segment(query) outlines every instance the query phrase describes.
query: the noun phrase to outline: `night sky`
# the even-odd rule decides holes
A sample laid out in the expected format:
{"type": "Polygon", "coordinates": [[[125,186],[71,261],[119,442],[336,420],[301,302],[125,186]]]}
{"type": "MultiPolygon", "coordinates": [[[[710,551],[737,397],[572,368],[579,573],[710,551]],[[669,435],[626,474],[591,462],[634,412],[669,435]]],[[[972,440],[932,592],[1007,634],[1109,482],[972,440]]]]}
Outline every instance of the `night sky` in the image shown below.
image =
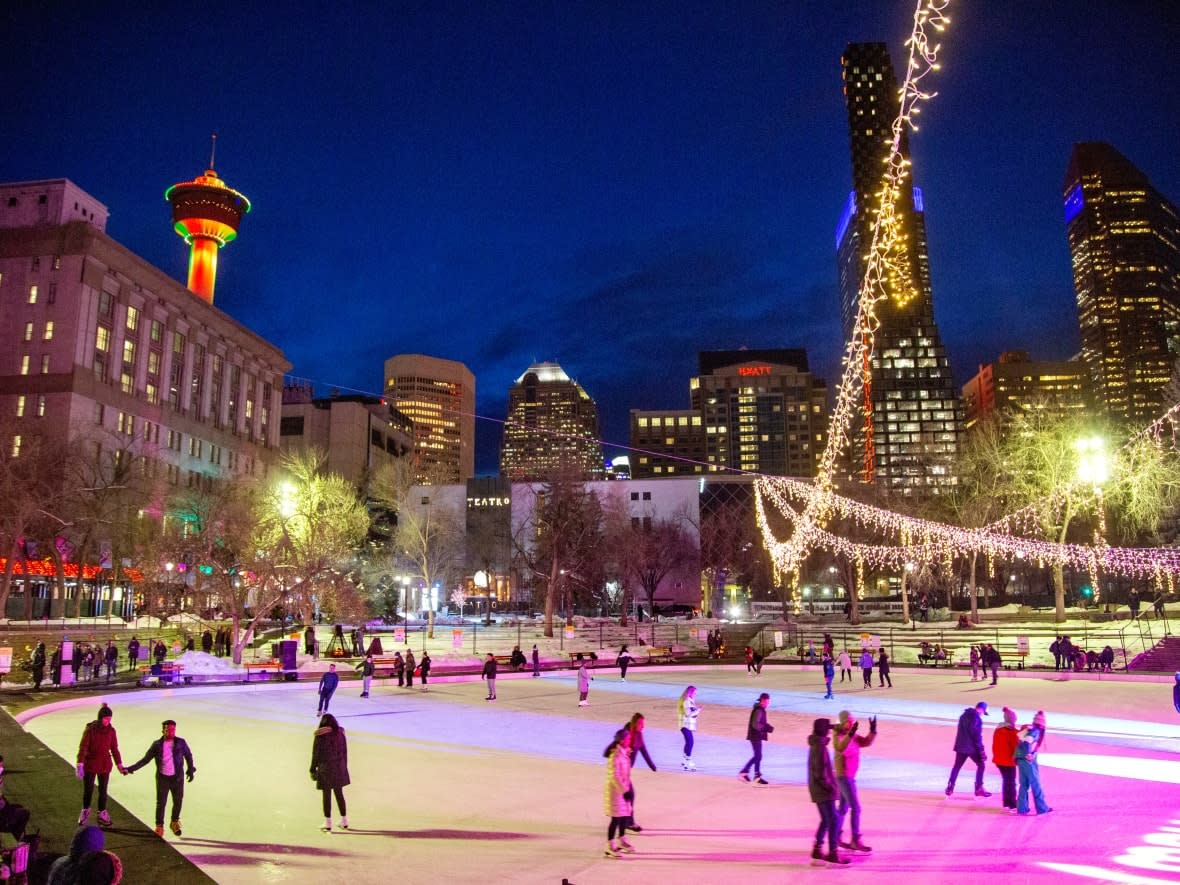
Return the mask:
{"type": "MultiPolygon", "coordinates": [[[[164,189],[205,170],[211,131],[219,133],[216,170],[255,205],[221,259],[215,304],[278,346],[317,390],[381,392],[384,358],[417,351],[464,361],[477,376],[479,415],[503,420],[508,385],[535,360],[556,359],[598,402],[607,449],[627,442],[629,408],[686,408],[698,350],[806,346],[813,368],[835,385],[841,351],[834,232],[851,180],[839,60],[847,42],[886,41],[900,72],[913,5],[885,1],[682,2],[87,3],[45,1],[0,4],[0,181],[68,177],[110,208],[109,234],[183,281],[187,249],[171,230],[164,189]]],[[[1066,358],[1079,348],[1062,209],[1062,181],[1073,141],[1109,140],[1175,202],[1180,202],[1180,15],[1171,1],[952,2],[935,89],[912,143],[916,183],[924,189],[937,321],[959,383],[1004,349],[1023,348],[1040,358],[1066,358]]],[[[499,426],[478,422],[478,470],[496,471],[499,426]]]]}

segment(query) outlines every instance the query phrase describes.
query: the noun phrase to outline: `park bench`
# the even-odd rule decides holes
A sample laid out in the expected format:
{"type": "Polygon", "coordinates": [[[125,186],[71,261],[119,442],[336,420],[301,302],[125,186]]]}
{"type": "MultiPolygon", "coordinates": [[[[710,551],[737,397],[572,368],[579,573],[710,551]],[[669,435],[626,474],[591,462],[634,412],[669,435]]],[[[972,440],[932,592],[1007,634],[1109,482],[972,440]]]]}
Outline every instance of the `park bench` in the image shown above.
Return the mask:
{"type": "Polygon", "coordinates": [[[145,686],[151,684],[161,684],[166,682],[173,685],[183,678],[184,683],[191,683],[191,676],[183,677],[183,664],[166,661],[161,663],[140,665],[137,669],[141,675],[140,684],[145,686]]]}
{"type": "Polygon", "coordinates": [[[946,666],[950,666],[954,658],[954,650],[949,648],[943,647],[944,656],[940,657],[936,656],[932,649],[927,654],[920,649],[917,658],[919,665],[922,666],[929,662],[936,668],[939,666],[940,662],[946,666]]]}
{"type": "Polygon", "coordinates": [[[568,659],[569,666],[575,669],[579,667],[578,656],[580,654],[589,668],[595,668],[598,663],[598,657],[596,652],[576,651],[566,651],[561,654],[568,659]]]}
{"type": "Polygon", "coordinates": [[[670,663],[674,662],[675,658],[673,651],[670,647],[647,647],[647,663],[651,664],[658,663],[670,663]]]}
{"type": "Polygon", "coordinates": [[[1001,655],[1001,664],[1004,669],[1011,669],[1011,661],[1015,658],[1017,669],[1023,670],[1029,652],[1025,650],[1018,650],[1015,643],[1007,644],[1002,644],[992,643],[993,647],[1001,655]]]}
{"type": "Polygon", "coordinates": [[[497,663],[499,667],[503,668],[507,671],[516,672],[520,672],[531,666],[528,661],[527,656],[524,662],[514,666],[511,661],[512,656],[509,652],[508,654],[498,654],[494,655],[494,659],[497,663]]]}
{"type": "Polygon", "coordinates": [[[373,661],[374,667],[374,676],[380,678],[383,670],[386,678],[391,677],[395,673],[396,658],[383,656],[381,657],[375,657],[373,661]]]}

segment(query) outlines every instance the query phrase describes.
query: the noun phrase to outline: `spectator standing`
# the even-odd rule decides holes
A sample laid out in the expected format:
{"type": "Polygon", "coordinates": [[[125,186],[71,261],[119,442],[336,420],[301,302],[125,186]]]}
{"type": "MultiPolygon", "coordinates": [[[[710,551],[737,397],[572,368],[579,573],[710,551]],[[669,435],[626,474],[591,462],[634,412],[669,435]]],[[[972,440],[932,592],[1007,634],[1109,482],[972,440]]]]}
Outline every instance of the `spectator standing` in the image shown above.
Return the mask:
{"type": "Polygon", "coordinates": [[[34,685],[34,690],[39,690],[44,679],[46,662],[46,651],[44,641],[38,641],[32,655],[31,666],[34,685]]]}
{"type": "Polygon", "coordinates": [[[1061,642],[1062,638],[1059,634],[1051,644],[1050,643],[1049,650],[1054,658],[1054,665],[1055,671],[1059,671],[1061,668],[1062,655],[1061,650],[1061,642]]]}
{"type": "Polygon", "coordinates": [[[873,657],[869,647],[863,648],[859,663],[861,668],[864,682],[864,687],[872,689],[872,681],[873,657]]]}
{"type": "Polygon", "coordinates": [[[976,765],[975,786],[975,796],[984,798],[990,797],[990,793],[984,789],[984,773],[987,756],[984,750],[982,735],[982,715],[987,715],[988,707],[986,702],[980,701],[973,707],[965,708],[959,719],[956,737],[953,748],[956,755],[956,759],[944,794],[949,798],[953,793],[958,774],[967,759],[971,759],[976,765]]]}
{"type": "MultiPolygon", "coordinates": [[[[632,772],[637,758],[640,754],[654,773],[657,769],[647,749],[644,738],[645,718],[642,713],[635,712],[625,727],[631,732],[630,757],[632,772]]],[[[631,794],[631,814],[626,827],[636,832],[642,832],[642,827],[635,822],[634,817],[635,792],[633,778],[632,781],[631,794]]]]}
{"type": "Polygon", "coordinates": [[[133,636],[129,642],[127,647],[128,665],[128,670],[134,670],[138,663],[140,643],[137,637],[133,636]]]}
{"type": "Polygon", "coordinates": [[[972,675],[972,682],[978,679],[981,660],[981,656],[977,645],[970,645],[969,659],[972,675]]]}
{"type": "Polygon", "coordinates": [[[398,687],[404,686],[405,663],[400,652],[395,652],[394,659],[393,669],[398,681],[398,687]]]}
{"type": "Polygon", "coordinates": [[[311,656],[315,654],[315,631],[313,626],[310,624],[306,626],[304,633],[304,642],[305,654],[311,656]]]}
{"type": "Polygon", "coordinates": [[[172,796],[172,809],[170,817],[170,829],[177,836],[183,835],[180,817],[183,801],[185,779],[191,784],[196,771],[191,751],[186,741],[176,735],[176,721],[169,719],[162,722],[162,737],[153,742],[140,760],[126,769],[125,774],[133,773],[154,760],[156,767],[155,834],[162,837],[164,832],[163,822],[168,796],[172,796]]]}
{"type": "Polygon", "coordinates": [[[1017,812],[1016,778],[1016,766],[1015,753],[1019,739],[1016,725],[1017,717],[1014,711],[1005,706],[1003,710],[1003,723],[994,730],[993,735],[992,760],[1000,771],[1002,780],[1002,807],[1011,814],[1017,812]]]}
{"type": "Polygon", "coordinates": [[[838,723],[833,740],[835,764],[835,774],[839,797],[836,819],[837,836],[841,834],[846,814],[851,811],[850,831],[851,837],[849,843],[839,842],[840,847],[866,853],[872,850],[861,838],[860,817],[861,808],[857,789],[856,778],[859,767],[859,756],[861,748],[871,746],[877,735],[877,717],[870,718],[869,733],[866,737],[857,735],[859,723],[850,711],[844,710],[839,713],[838,723]]]}
{"type": "Polygon", "coordinates": [[[822,659],[822,669],[826,690],[825,699],[833,699],[834,697],[832,690],[833,682],[835,671],[834,663],[831,656],[825,652],[822,659]]]}
{"type": "Polygon", "coordinates": [[[840,857],[837,851],[837,841],[840,825],[836,809],[837,786],[831,759],[827,748],[829,743],[830,719],[822,718],[814,720],[812,733],[808,739],[809,748],[808,761],[808,786],[810,798],[818,807],[820,823],[815,836],[811,858],[837,864],[847,864],[849,859],[840,857]],[[824,854],[822,846],[826,835],[829,850],[824,854]]]}
{"type": "Polygon", "coordinates": [[[752,782],[748,772],[753,771],[753,782],[759,784],[768,784],[761,775],[762,744],[774,730],[773,726],[768,723],[766,711],[770,701],[770,694],[763,692],[754,704],[749,717],[747,731],[747,739],[750,743],[752,748],[752,758],[748,760],[739,773],[739,779],[746,782],[752,782]]]}
{"type": "Polygon", "coordinates": [[[1162,619],[1165,615],[1164,607],[1165,603],[1165,597],[1162,589],[1156,591],[1153,600],[1153,608],[1156,619],[1162,619]]]}
{"type": "Polygon", "coordinates": [[[162,640],[157,640],[153,650],[153,656],[156,663],[162,663],[167,655],[167,649],[162,640]]]}
{"type": "Polygon", "coordinates": [[[930,605],[928,597],[924,592],[919,599],[919,609],[920,617],[923,622],[928,622],[929,610],[930,605]]]}
{"type": "Polygon", "coordinates": [[[372,678],[375,670],[375,666],[373,662],[373,658],[371,654],[367,654],[364,659],[361,665],[362,685],[362,691],[359,697],[368,698],[370,690],[372,678]]]}
{"type": "Polygon", "coordinates": [[[117,734],[111,723],[113,712],[105,702],[99,709],[97,719],[85,725],[77,756],[76,776],[83,781],[82,808],[78,823],[80,827],[88,823],[95,782],[98,786],[98,819],[100,826],[111,827],[111,819],[107,809],[108,785],[112,768],[116,766],[121,773],[125,773],[118,745],[117,734]]]}
{"type": "Polygon", "coordinates": [[[327,714],[331,698],[339,684],[339,676],[336,671],[335,663],[329,665],[329,669],[322,675],[318,685],[318,698],[317,715],[327,714]]]}
{"type": "Polygon", "coordinates": [[[106,681],[109,683],[113,678],[117,669],[118,651],[113,640],[109,640],[104,653],[104,658],[106,674],[106,681]]]}
{"type": "Polygon", "coordinates": [[[424,649],[422,658],[418,665],[420,675],[421,691],[428,691],[427,681],[432,662],[428,652],[424,649]]]}
{"type": "Polygon", "coordinates": [[[605,811],[610,820],[608,831],[608,840],[604,853],[606,857],[617,858],[622,853],[633,853],[634,849],[625,837],[628,822],[631,818],[632,811],[633,789],[631,779],[631,748],[632,732],[627,728],[621,728],[615,735],[611,743],[604,751],[604,756],[607,760],[607,776],[605,790],[605,811]]]}
{"type": "Polygon", "coordinates": [[[576,657],[579,667],[577,675],[577,686],[579,694],[578,707],[584,707],[588,706],[588,701],[589,683],[592,679],[588,671],[585,659],[582,653],[578,653],[576,657]]]}
{"type": "Polygon", "coordinates": [[[684,740],[683,759],[682,766],[684,770],[695,771],[696,767],[692,759],[698,717],[701,709],[695,701],[696,687],[690,684],[682,693],[678,702],[678,724],[684,740]]]}
{"type": "Polygon", "coordinates": [[[877,663],[880,687],[892,687],[890,672],[890,665],[888,655],[883,646],[879,651],[877,663]]]}
{"type": "Polygon", "coordinates": [[[852,680],[852,671],[851,658],[846,648],[841,651],[838,657],[838,661],[840,672],[840,682],[844,683],[846,675],[850,684],[852,680]]]}
{"type": "Polygon", "coordinates": [[[532,672],[533,678],[539,678],[540,674],[540,663],[538,647],[534,643],[532,650],[532,672]]]}
{"type": "Polygon", "coordinates": [[[203,652],[208,654],[212,653],[213,645],[213,634],[209,629],[205,629],[201,635],[201,647],[203,652]]]}
{"type": "Polygon", "coordinates": [[[60,686],[61,681],[62,661],[62,647],[60,642],[55,648],[50,658],[50,676],[52,684],[56,687],[60,686]]]}
{"type": "Polygon", "coordinates": [[[405,687],[412,687],[416,666],[416,662],[412,650],[407,646],[405,657],[405,687]]]}
{"type": "Polygon", "coordinates": [[[311,777],[322,794],[324,822],[320,830],[331,833],[332,825],[331,813],[333,795],[340,816],[338,823],[339,828],[348,830],[349,824],[343,788],[350,784],[347,755],[347,743],[344,729],[340,727],[334,716],[325,713],[314,734],[310,770],[311,777]]]}
{"type": "Polygon", "coordinates": [[[631,662],[632,658],[627,645],[623,644],[617,657],[616,662],[620,669],[621,677],[621,681],[625,682],[627,670],[631,662]]]}
{"type": "Polygon", "coordinates": [[[496,693],[495,686],[497,674],[497,665],[493,653],[488,653],[481,673],[481,678],[486,680],[488,694],[484,700],[491,701],[496,701],[496,693]]]}
{"type": "Polygon", "coordinates": [[[1132,588],[1129,595],[1128,601],[1128,605],[1130,612],[1131,619],[1134,620],[1138,618],[1140,606],[1140,595],[1137,588],[1132,588]]]}

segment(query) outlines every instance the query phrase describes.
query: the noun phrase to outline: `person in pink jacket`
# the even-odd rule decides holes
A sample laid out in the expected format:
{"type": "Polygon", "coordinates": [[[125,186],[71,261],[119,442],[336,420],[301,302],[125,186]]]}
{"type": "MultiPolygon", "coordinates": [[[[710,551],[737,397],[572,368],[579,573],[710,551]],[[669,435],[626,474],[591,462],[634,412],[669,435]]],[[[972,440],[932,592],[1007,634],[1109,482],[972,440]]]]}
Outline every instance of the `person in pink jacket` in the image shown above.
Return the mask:
{"type": "Polygon", "coordinates": [[[608,831],[608,842],[604,852],[605,857],[619,858],[620,853],[634,853],[634,848],[625,838],[626,829],[632,813],[631,756],[632,733],[630,728],[623,728],[616,733],[611,743],[604,751],[604,756],[607,760],[607,776],[604,796],[606,813],[610,820],[608,831]]]}
{"type": "Polygon", "coordinates": [[[857,735],[859,723],[850,711],[844,710],[839,713],[839,718],[833,741],[836,780],[839,794],[839,804],[837,810],[837,835],[841,835],[846,814],[851,808],[851,838],[849,842],[839,841],[839,846],[852,850],[867,853],[872,849],[861,839],[860,820],[860,806],[856,782],[860,749],[871,745],[875,740],[877,733],[876,717],[871,717],[868,735],[857,735]]]}

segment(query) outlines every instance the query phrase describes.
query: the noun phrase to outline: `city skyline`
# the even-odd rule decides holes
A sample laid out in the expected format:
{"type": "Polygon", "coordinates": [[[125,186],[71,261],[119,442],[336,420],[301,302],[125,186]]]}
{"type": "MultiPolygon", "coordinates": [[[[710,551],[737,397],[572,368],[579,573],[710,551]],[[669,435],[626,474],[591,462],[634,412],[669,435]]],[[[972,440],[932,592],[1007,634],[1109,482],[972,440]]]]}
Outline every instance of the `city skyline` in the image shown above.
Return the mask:
{"type": "MultiPolygon", "coordinates": [[[[164,189],[203,172],[211,130],[219,133],[217,171],[255,204],[219,269],[217,306],[279,347],[321,396],[334,388],[381,394],[383,361],[397,353],[426,353],[470,365],[479,387],[476,471],[494,470],[510,382],[536,360],[557,360],[598,403],[608,454],[627,444],[629,409],[686,409],[685,386],[701,350],[804,346],[814,370],[834,387],[842,346],[834,235],[851,182],[839,60],[849,41],[886,41],[897,64],[912,11],[911,3],[802,4],[799,8],[753,3],[686,9],[668,3],[629,8],[343,6],[326,22],[321,9],[295,4],[284,17],[226,5],[191,29],[189,8],[175,3],[117,11],[52,3],[0,11],[13,48],[3,64],[9,89],[0,178],[10,181],[68,177],[111,209],[110,235],[181,282],[188,252],[172,232],[164,189]],[[220,72],[214,87],[196,91],[190,82],[202,70],[220,72]]],[[[1004,350],[1025,349],[1036,359],[1068,358],[1080,348],[1062,204],[1062,182],[1074,141],[1109,141],[1174,202],[1180,194],[1172,126],[1180,100],[1167,85],[1178,22],[1163,4],[997,4],[987,8],[952,2],[936,92],[911,140],[916,182],[925,195],[935,310],[958,385],[1004,350]]]]}

